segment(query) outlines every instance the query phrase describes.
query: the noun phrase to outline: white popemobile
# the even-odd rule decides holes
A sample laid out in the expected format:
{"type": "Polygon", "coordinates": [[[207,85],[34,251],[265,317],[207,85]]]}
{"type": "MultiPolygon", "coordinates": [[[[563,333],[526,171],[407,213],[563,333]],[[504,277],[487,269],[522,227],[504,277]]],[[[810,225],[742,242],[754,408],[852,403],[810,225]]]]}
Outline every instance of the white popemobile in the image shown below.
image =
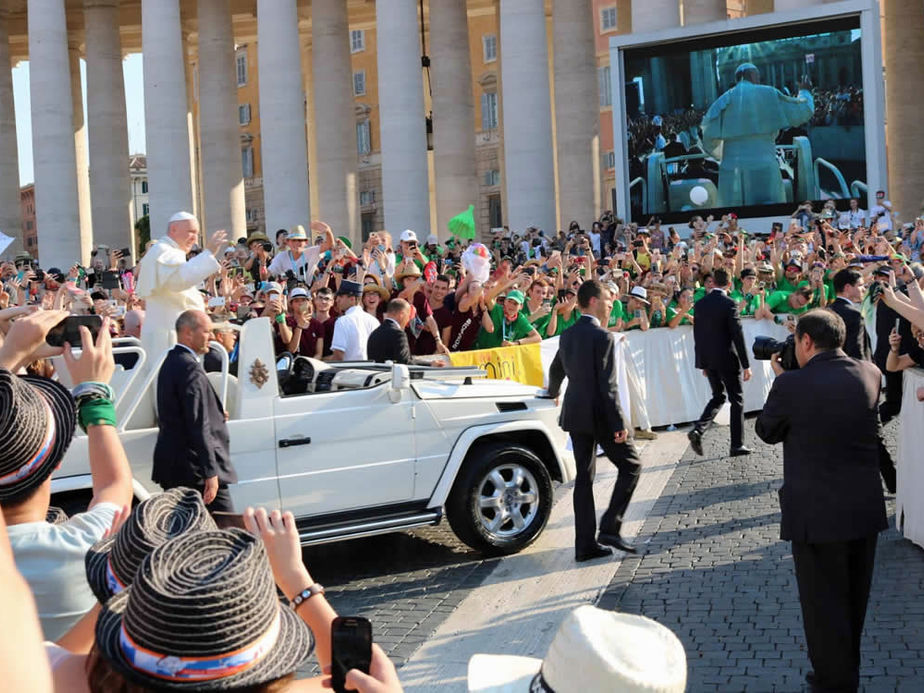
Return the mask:
{"type": "MultiPolygon", "coordinates": [[[[455,534],[469,546],[489,554],[515,553],[534,541],[546,524],[552,505],[552,481],[569,482],[575,475],[573,458],[557,421],[559,410],[553,400],[537,398],[538,389],[518,383],[484,379],[484,371],[476,368],[436,368],[356,362],[328,363],[300,356],[275,360],[269,318],[249,320],[241,329],[238,378],[228,374],[227,354],[223,351],[223,372],[208,374],[229,413],[230,451],[240,481],[229,489],[238,510],[250,505],[290,510],[296,516],[303,544],[316,544],[436,524],[445,512],[455,534]]],[[[137,340],[116,340],[115,353],[137,354],[138,360],[131,370],[117,369],[112,384],[117,394],[118,429],[134,472],[136,496],[140,499],[161,490],[150,480],[154,445],[157,435],[154,383],[162,355],[151,365],[137,340]]],[[[91,488],[86,435],[77,435],[52,482],[52,503],[71,511],[87,505],[91,488]]]]}

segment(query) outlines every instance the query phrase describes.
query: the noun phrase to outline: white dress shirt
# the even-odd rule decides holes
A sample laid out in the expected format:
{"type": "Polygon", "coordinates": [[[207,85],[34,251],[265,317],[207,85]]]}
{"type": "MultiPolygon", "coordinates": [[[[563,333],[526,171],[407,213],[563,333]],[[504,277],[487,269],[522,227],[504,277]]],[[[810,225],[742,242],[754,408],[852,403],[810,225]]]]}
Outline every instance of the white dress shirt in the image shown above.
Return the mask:
{"type": "Polygon", "coordinates": [[[336,350],[344,353],[343,361],[362,361],[367,360],[367,344],[370,334],[381,325],[379,321],[373,316],[365,311],[361,306],[357,305],[350,308],[334,323],[334,331],[331,346],[332,351],[336,350]]]}

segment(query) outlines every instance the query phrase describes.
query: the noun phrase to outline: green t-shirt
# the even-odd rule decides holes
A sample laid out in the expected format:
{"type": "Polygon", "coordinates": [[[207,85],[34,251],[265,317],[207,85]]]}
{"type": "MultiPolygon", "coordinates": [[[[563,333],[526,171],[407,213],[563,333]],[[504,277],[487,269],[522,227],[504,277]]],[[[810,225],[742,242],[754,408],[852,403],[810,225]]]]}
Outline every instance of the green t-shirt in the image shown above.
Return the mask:
{"type": "MultiPolygon", "coordinates": [[[[667,308],[667,322],[669,322],[675,318],[679,311],[679,304],[675,301],[671,301],[667,308]]],[[[690,319],[694,313],[694,309],[692,306],[689,310],[679,322],[680,325],[685,325],[692,324],[692,320],[690,319]]]]}
{"type": "Polygon", "coordinates": [[[625,319],[626,311],[624,304],[621,300],[615,300],[613,304],[613,308],[610,315],[607,327],[615,327],[619,319],[625,319]]]}
{"type": "Polygon", "coordinates": [[[738,290],[736,290],[731,292],[730,297],[736,304],[740,304],[741,300],[746,302],[740,311],[740,315],[744,317],[752,317],[761,304],[761,299],[759,294],[751,294],[749,297],[738,290]]]}
{"type": "MultiPolygon", "coordinates": [[[[429,262],[429,258],[421,251],[421,255],[424,261],[414,258],[414,262],[422,272],[425,266],[429,262]]],[[[403,256],[399,254],[396,253],[395,266],[399,268],[403,261],[403,256]]]]}
{"type": "Polygon", "coordinates": [[[705,296],[706,291],[705,287],[699,287],[694,290],[693,299],[694,304],[705,296]]]}
{"type": "Polygon", "coordinates": [[[804,307],[796,309],[791,306],[788,300],[792,292],[782,291],[777,291],[769,295],[766,300],[768,308],[775,314],[779,314],[783,313],[788,314],[799,315],[806,312],[811,309],[811,303],[807,303],[804,307]]]}
{"type": "Polygon", "coordinates": [[[504,316],[502,304],[497,302],[489,314],[494,325],[494,333],[489,333],[482,327],[476,340],[475,348],[483,349],[500,347],[503,341],[514,342],[527,336],[535,329],[528,319],[519,313],[513,323],[508,323],[504,316]]]}
{"type": "Polygon", "coordinates": [[[788,293],[792,293],[802,284],[803,280],[801,280],[795,284],[789,281],[784,275],[777,283],[777,291],[784,291],[788,293]]]}
{"type": "MultiPolygon", "coordinates": [[[[555,336],[559,335],[564,331],[576,323],[581,316],[580,310],[576,307],[572,310],[570,318],[566,319],[561,315],[559,315],[557,320],[555,336]]],[[[546,324],[547,327],[548,322],[546,324]]]]}
{"type": "Polygon", "coordinates": [[[655,328],[667,326],[666,310],[662,308],[660,309],[653,309],[649,315],[649,328],[655,328]]]}

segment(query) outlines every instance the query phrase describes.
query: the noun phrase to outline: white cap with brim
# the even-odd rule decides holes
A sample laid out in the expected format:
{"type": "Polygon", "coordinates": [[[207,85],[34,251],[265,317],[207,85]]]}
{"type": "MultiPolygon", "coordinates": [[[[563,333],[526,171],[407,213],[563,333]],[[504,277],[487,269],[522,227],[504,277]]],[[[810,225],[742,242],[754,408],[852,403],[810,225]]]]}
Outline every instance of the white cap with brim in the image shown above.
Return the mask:
{"type": "Polygon", "coordinates": [[[643,616],[605,611],[585,604],[571,612],[560,626],[544,660],[526,657],[476,654],[469,660],[468,687],[472,693],[528,693],[532,690],[550,690],[556,693],[583,693],[589,691],[609,691],[659,693],[682,693],[686,687],[687,667],[684,647],[674,633],[664,626],[643,616]]]}
{"type": "Polygon", "coordinates": [[[417,242],[418,240],[416,233],[413,230],[407,229],[401,233],[399,240],[402,242],[417,242]]]}

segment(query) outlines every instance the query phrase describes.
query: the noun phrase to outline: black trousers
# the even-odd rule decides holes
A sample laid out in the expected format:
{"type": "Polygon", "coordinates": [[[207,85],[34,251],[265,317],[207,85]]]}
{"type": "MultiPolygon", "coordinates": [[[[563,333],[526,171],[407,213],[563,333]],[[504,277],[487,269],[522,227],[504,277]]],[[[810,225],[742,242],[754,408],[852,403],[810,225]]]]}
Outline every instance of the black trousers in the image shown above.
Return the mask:
{"type": "Polygon", "coordinates": [[[596,447],[599,442],[608,458],[618,468],[618,476],[608,506],[601,519],[600,530],[606,533],[619,533],[624,514],[638,481],[641,466],[634,445],[629,441],[617,445],[611,436],[607,439],[589,434],[571,433],[573,448],[576,464],[576,477],[573,495],[575,526],[575,546],[577,554],[589,551],[596,544],[596,515],[593,491],[596,463],[596,447]]]}
{"type": "Polygon", "coordinates": [[[875,534],[868,537],[842,542],[817,543],[791,542],[809,657],[814,670],[813,691],[856,691],[859,682],[860,644],[872,577],[877,538],[875,534]]]}
{"type": "MultiPolygon", "coordinates": [[[[234,509],[233,503],[229,492],[227,484],[220,483],[216,496],[211,503],[206,506],[210,513],[217,511],[233,513],[234,509]]],[[[204,491],[204,483],[194,487],[202,494],[204,491]]],[[[161,486],[166,490],[173,487],[167,487],[161,486]]]]}
{"type": "Polygon", "coordinates": [[[710,426],[719,410],[728,398],[731,405],[731,448],[743,447],[744,414],[743,409],[743,387],[741,371],[737,370],[721,371],[706,369],[705,372],[712,390],[712,396],[694,427],[702,432],[710,426]]]}

